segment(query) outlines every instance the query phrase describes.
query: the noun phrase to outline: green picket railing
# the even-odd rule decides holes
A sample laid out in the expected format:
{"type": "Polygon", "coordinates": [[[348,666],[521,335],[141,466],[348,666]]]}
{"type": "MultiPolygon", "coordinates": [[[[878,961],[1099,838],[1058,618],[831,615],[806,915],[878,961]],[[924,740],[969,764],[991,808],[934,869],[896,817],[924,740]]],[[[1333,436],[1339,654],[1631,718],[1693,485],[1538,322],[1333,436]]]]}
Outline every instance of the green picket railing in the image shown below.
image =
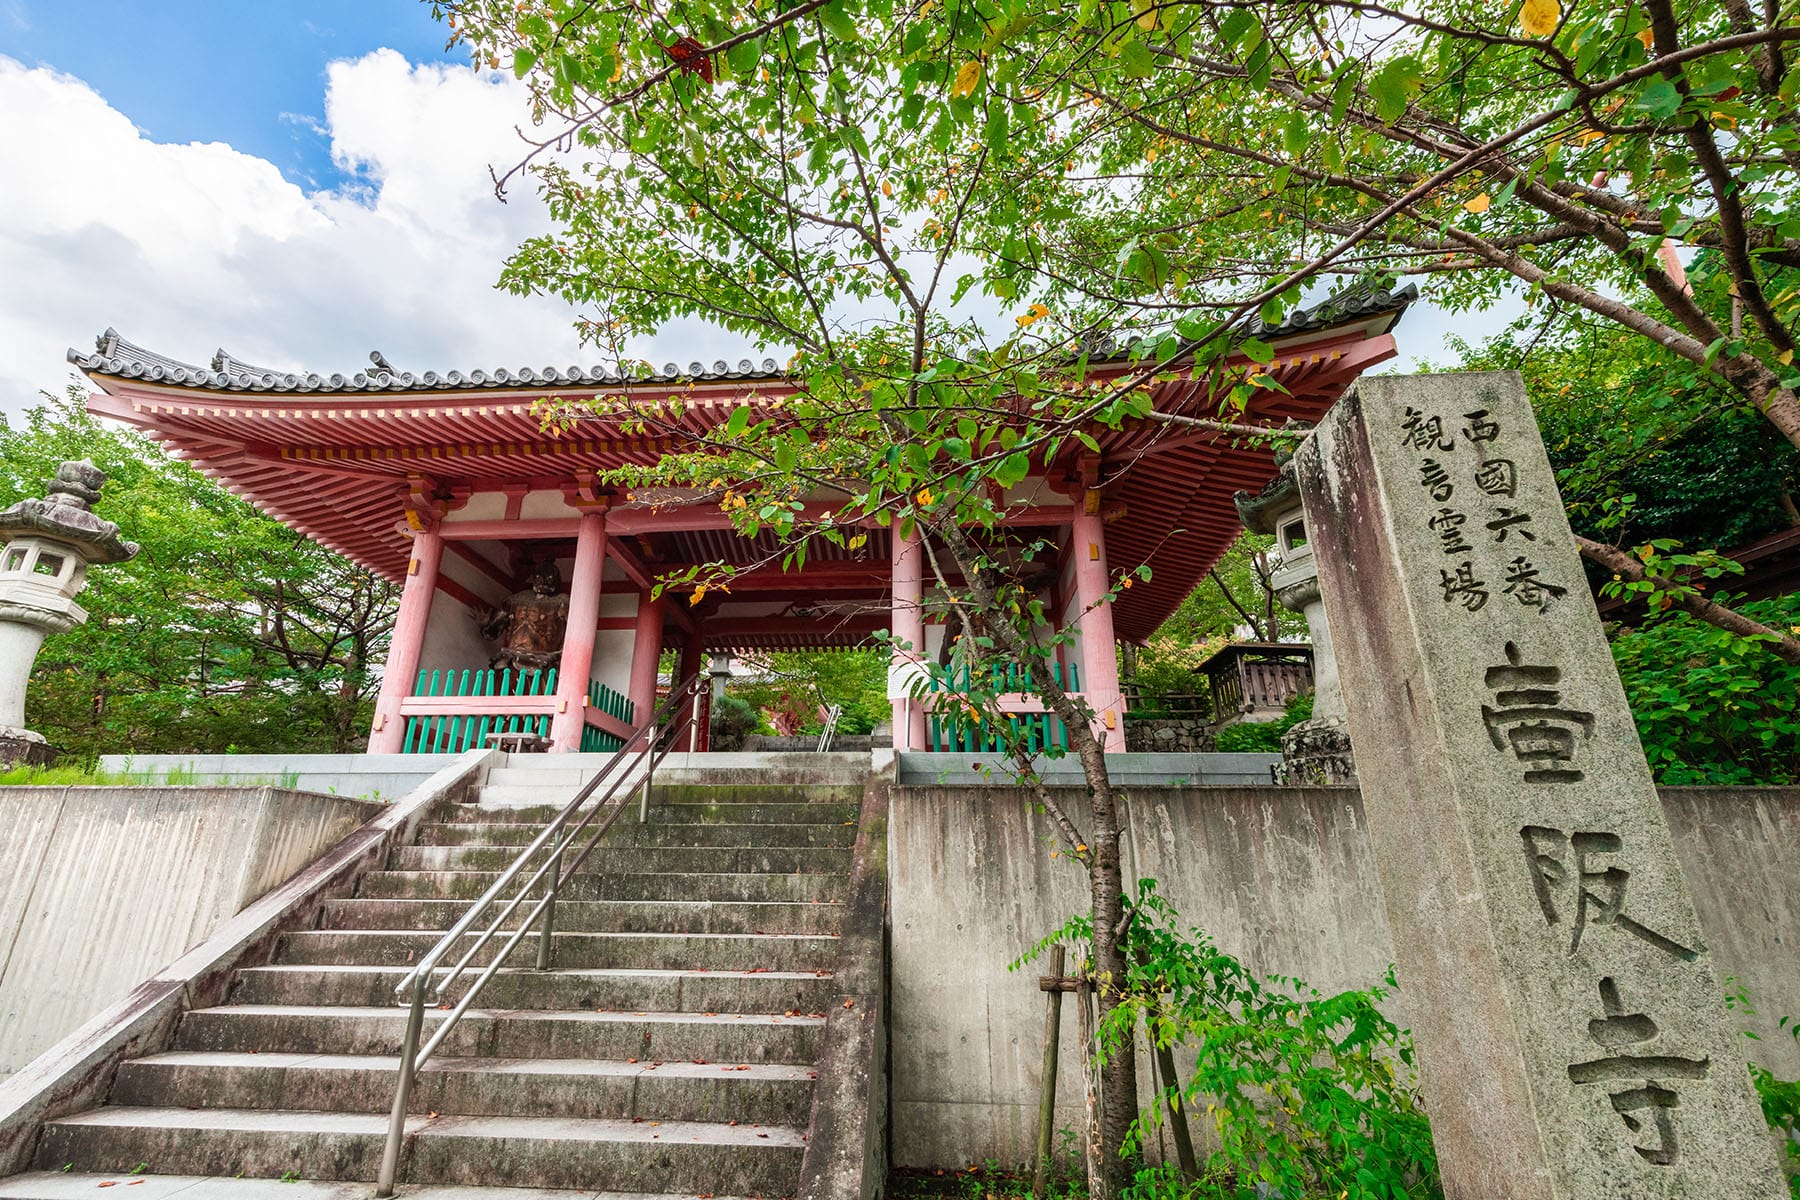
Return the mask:
{"type": "MultiPolygon", "coordinates": [[[[592,683],[589,692],[589,703],[591,707],[615,718],[629,726],[633,726],[635,707],[631,700],[614,690],[599,683],[592,683]]],[[[581,752],[610,752],[618,750],[624,741],[616,735],[584,724],[580,744],[581,752]]]]}
{"type": "MultiPolygon", "coordinates": [[[[933,712],[928,719],[927,741],[931,750],[940,752],[995,753],[1002,749],[1003,740],[990,723],[978,722],[966,714],[942,714],[933,712]]],[[[1019,714],[1005,718],[1015,737],[1023,737],[1031,753],[1040,753],[1053,747],[1068,749],[1067,731],[1061,720],[1048,712],[1036,714],[1019,714]]],[[[1028,674],[1021,663],[994,664],[990,669],[990,681],[994,689],[1002,693],[1029,693],[1028,674]]],[[[964,667],[959,677],[953,676],[950,687],[934,677],[930,691],[940,693],[968,690],[972,681],[972,668],[964,667]]],[[[1079,692],[1079,672],[1075,665],[1069,665],[1065,676],[1062,664],[1051,663],[1051,677],[1072,692],[1079,692]]]]}
{"type": "MultiPolygon", "coordinates": [[[[404,753],[456,753],[485,746],[490,732],[524,732],[549,737],[551,714],[493,714],[427,715],[408,717],[402,747],[404,753]]],[[[414,693],[414,697],[525,696],[553,696],[556,690],[556,668],[540,670],[468,670],[420,671],[414,693]]]]}

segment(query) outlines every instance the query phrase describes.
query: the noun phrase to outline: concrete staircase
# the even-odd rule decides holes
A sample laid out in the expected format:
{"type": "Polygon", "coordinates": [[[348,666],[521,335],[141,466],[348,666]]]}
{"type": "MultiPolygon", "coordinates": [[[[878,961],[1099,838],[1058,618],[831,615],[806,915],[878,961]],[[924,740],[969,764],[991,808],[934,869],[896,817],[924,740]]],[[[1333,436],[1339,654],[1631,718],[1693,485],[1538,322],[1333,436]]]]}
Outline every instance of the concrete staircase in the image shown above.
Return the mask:
{"type": "MultiPolygon", "coordinates": [[[[648,825],[627,814],[560,895],[553,971],[534,971],[535,935],[529,935],[417,1081],[399,1194],[467,1200],[583,1195],[793,1196],[799,1176],[856,826],[861,785],[660,786],[648,825]]],[[[329,902],[318,928],[284,934],[270,964],[239,970],[226,1004],[185,1014],[169,1051],[123,1064],[106,1105],[46,1125],[33,1173],[0,1180],[0,1199],[84,1197],[113,1180],[135,1199],[279,1196],[299,1200],[369,1196],[380,1161],[405,1018],[393,986],[526,844],[576,786],[580,775],[562,765],[495,769],[479,804],[444,813],[361,884],[355,898],[329,902]]]]}

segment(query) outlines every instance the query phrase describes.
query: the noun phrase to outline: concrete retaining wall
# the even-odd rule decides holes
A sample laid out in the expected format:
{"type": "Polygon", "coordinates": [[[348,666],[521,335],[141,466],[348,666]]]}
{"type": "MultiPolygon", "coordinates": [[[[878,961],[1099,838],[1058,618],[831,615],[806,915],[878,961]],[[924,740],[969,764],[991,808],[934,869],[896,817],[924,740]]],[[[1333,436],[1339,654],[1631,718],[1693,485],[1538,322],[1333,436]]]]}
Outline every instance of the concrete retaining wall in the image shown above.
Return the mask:
{"type": "Polygon", "coordinates": [[[176,772],[179,783],[255,786],[280,786],[346,797],[391,802],[409,793],[456,758],[447,754],[345,754],[341,755],[227,754],[163,754],[155,755],[103,755],[98,762],[103,771],[133,774],[144,784],[168,783],[170,771],[176,772]]]}
{"type": "Polygon", "coordinates": [[[381,809],[365,801],[265,787],[0,787],[0,1012],[0,1079],[15,1071],[205,937],[226,920],[297,872],[381,809]]]}
{"type": "MultiPolygon", "coordinates": [[[[1007,963],[1086,904],[1085,875],[1066,858],[1051,859],[1047,818],[1033,816],[1011,788],[896,787],[890,812],[891,924],[892,1156],[897,1167],[956,1167],[993,1159],[1021,1165],[1033,1155],[1045,1001],[1035,984],[1040,966],[1010,973],[1007,963]]],[[[1391,939],[1356,788],[1135,787],[1127,800],[1126,878],[1153,877],[1181,915],[1259,971],[1297,976],[1325,992],[1369,986],[1392,961],[1391,939]]],[[[1760,1012],[1745,1024],[1763,1035],[1745,1049],[1784,1078],[1800,1077],[1800,1043],[1774,1029],[1780,1016],[1800,1013],[1800,789],[1665,789],[1663,799],[1706,937],[1721,974],[1741,980],[1760,1012]]],[[[1058,1127],[1074,1129],[1080,1121],[1072,1005],[1065,1005],[1058,1127]]],[[[1068,792],[1072,812],[1084,813],[1083,793],[1068,792]]]]}

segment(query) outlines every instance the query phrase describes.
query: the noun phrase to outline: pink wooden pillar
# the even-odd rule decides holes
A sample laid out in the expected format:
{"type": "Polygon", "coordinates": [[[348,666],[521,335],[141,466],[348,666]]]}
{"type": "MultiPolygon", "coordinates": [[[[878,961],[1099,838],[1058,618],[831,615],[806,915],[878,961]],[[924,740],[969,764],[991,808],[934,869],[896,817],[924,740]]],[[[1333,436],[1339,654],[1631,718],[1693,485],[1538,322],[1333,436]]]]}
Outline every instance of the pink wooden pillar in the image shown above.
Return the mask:
{"type": "Polygon", "coordinates": [[[606,544],[604,512],[592,510],[583,512],[578,527],[575,559],[571,581],[568,620],[558,669],[557,708],[551,726],[551,752],[574,752],[580,749],[597,632],[606,544]]]}
{"type": "Polygon", "coordinates": [[[1083,513],[1076,515],[1071,526],[1070,552],[1073,556],[1080,641],[1083,692],[1096,714],[1095,732],[1107,754],[1125,751],[1122,702],[1116,655],[1116,641],[1110,602],[1101,600],[1109,590],[1103,523],[1099,516],[1083,513]]]}
{"type": "MultiPolygon", "coordinates": [[[[685,705],[677,710],[672,718],[684,723],[675,744],[675,749],[692,752],[704,752],[708,750],[710,729],[710,689],[703,687],[689,705],[685,705]],[[693,705],[700,709],[697,727],[693,722],[693,705]]],[[[702,631],[697,628],[684,637],[681,647],[674,685],[680,687],[706,668],[705,638],[702,631]]]]}
{"type": "MultiPolygon", "coordinates": [[[[897,525],[893,528],[891,584],[892,606],[890,633],[895,643],[907,643],[909,650],[895,649],[890,678],[899,686],[904,686],[911,675],[901,667],[921,661],[924,653],[923,586],[923,551],[916,528],[911,538],[903,538],[897,525]]],[[[926,718],[924,702],[909,695],[891,697],[894,749],[899,750],[926,750],[926,718]]]]}
{"type": "Polygon", "coordinates": [[[443,551],[443,539],[436,530],[421,531],[414,533],[411,556],[381,684],[368,749],[369,754],[401,752],[403,746],[404,720],[400,712],[402,699],[412,694],[421,658],[424,637],[436,589],[443,551]]]}
{"type": "Polygon", "coordinates": [[[639,597],[628,688],[628,699],[632,702],[634,724],[645,724],[655,712],[658,659],[661,651],[664,623],[664,609],[662,600],[653,600],[647,591],[639,597]]]}

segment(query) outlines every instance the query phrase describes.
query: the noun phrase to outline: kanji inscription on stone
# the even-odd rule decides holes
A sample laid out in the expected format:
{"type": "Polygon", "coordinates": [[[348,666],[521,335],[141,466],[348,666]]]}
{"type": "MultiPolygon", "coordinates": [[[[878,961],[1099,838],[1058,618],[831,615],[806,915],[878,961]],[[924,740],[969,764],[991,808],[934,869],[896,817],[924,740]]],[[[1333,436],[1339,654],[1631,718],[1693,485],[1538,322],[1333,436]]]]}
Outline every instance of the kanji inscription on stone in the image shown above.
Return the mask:
{"type": "Polygon", "coordinates": [[[1655,1200],[1711,1196],[1772,1200],[1787,1196],[1694,909],[1520,379],[1511,372],[1365,379],[1333,409],[1295,458],[1357,754],[1358,771],[1449,1200],[1655,1200]]]}

